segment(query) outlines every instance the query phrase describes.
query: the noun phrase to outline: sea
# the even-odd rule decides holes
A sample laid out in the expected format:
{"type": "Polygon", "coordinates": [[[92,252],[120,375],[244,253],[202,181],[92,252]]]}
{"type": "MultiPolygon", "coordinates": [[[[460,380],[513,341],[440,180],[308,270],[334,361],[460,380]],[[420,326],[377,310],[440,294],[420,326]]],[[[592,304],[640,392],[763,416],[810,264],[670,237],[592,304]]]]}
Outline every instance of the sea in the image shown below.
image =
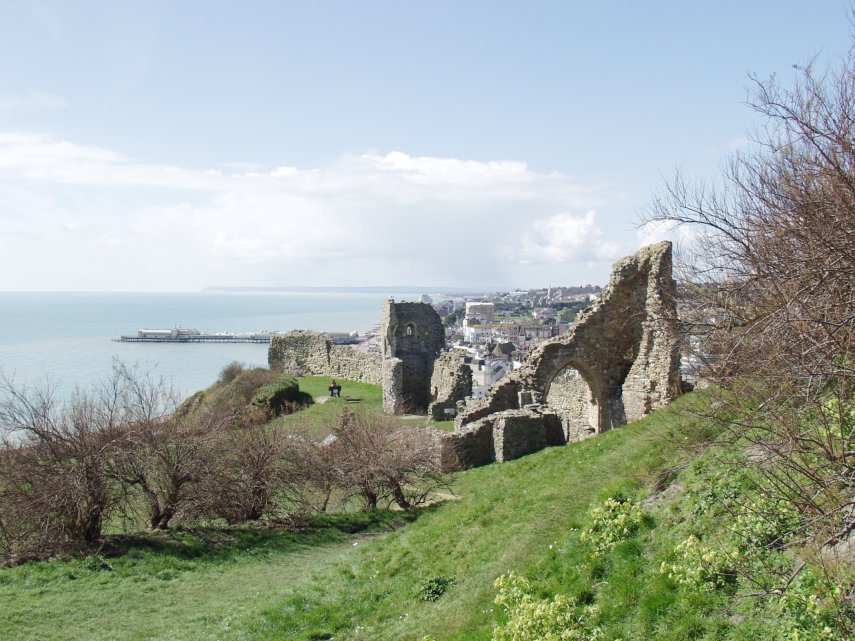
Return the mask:
{"type": "MultiPolygon", "coordinates": [[[[267,366],[267,344],[153,343],[124,343],[113,340],[122,335],[136,335],[138,329],[184,327],[197,329],[203,333],[276,331],[284,332],[296,329],[365,333],[380,323],[381,303],[390,296],[382,291],[272,291],[268,292],[208,291],[189,293],[24,293],[0,292],[0,372],[19,389],[52,388],[58,396],[67,398],[76,390],[89,391],[108,377],[117,362],[172,385],[184,397],[213,384],[225,364],[238,360],[248,366],[267,366]]],[[[395,300],[418,300],[419,293],[394,292],[395,300]]]]}

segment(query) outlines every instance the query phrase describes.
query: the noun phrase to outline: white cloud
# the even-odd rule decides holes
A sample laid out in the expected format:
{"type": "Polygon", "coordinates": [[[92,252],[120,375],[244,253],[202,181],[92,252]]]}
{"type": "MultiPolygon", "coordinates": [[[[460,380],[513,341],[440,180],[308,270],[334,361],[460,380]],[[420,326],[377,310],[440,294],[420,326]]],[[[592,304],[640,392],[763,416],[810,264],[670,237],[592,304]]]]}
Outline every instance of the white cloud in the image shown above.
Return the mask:
{"type": "Polygon", "coordinates": [[[32,247],[16,246],[0,256],[0,271],[19,275],[15,282],[0,282],[0,289],[196,289],[213,284],[249,285],[472,284],[520,284],[521,277],[539,279],[538,265],[549,265],[550,282],[557,284],[555,266],[568,268],[561,282],[593,279],[572,275],[578,261],[611,261],[620,250],[620,242],[605,236],[592,209],[607,204],[607,185],[601,181],[583,181],[567,175],[532,171],[523,161],[480,161],[412,156],[402,153],[347,155],[328,167],[313,169],[282,167],[263,173],[250,164],[231,171],[201,171],[140,162],[113,151],[31,134],[0,133],[0,229],[30,232],[32,247]],[[53,261],[58,268],[35,272],[12,267],[32,260],[53,261]],[[117,264],[117,247],[121,247],[122,264],[117,264]]]}
{"type": "Polygon", "coordinates": [[[580,217],[565,212],[533,221],[530,230],[523,235],[517,255],[521,263],[541,263],[554,265],[564,263],[586,261],[610,261],[619,257],[621,250],[621,244],[604,239],[602,229],[596,224],[596,211],[590,210],[580,217]]]}

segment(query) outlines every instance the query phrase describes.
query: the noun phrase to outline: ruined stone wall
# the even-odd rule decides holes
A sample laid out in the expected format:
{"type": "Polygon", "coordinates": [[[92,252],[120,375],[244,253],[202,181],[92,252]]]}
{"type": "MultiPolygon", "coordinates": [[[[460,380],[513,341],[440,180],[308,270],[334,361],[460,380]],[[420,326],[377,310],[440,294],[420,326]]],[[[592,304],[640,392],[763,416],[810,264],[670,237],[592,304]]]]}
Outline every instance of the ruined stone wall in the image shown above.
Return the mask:
{"type": "Polygon", "coordinates": [[[329,355],[329,376],[355,381],[373,384],[381,384],[381,367],[382,359],[379,353],[362,352],[349,345],[337,345],[333,344],[330,348],[329,355]]]}
{"type": "Polygon", "coordinates": [[[556,414],[548,412],[541,412],[531,409],[505,411],[497,415],[493,422],[494,428],[493,433],[494,449],[497,461],[508,461],[540,450],[551,445],[560,445],[566,443],[560,418],[556,414]]]}
{"type": "Polygon", "coordinates": [[[268,364],[271,370],[282,371],[299,375],[325,375],[329,367],[329,336],[324,333],[312,331],[296,330],[283,334],[279,334],[272,337],[268,349],[268,364]]]}
{"type": "Polygon", "coordinates": [[[673,302],[676,298],[676,285],[672,277],[671,251],[662,256],[658,269],[653,272],[647,282],[646,305],[650,310],[642,324],[641,335],[635,360],[622,385],[621,400],[627,422],[637,420],[655,410],[664,407],[679,393],[680,339],[676,323],[676,309],[673,302]]]}
{"type": "Polygon", "coordinates": [[[382,359],[381,376],[381,383],[383,394],[383,411],[388,414],[392,414],[397,415],[405,413],[403,387],[403,363],[400,359],[391,357],[382,359]]]}
{"type": "Polygon", "coordinates": [[[334,345],[326,333],[312,331],[296,330],[291,332],[272,337],[268,352],[268,363],[271,370],[288,372],[300,375],[326,376],[374,384],[381,384],[381,355],[361,352],[348,345],[334,345]]]}
{"type": "Polygon", "coordinates": [[[546,404],[560,416],[565,434],[568,441],[576,441],[587,437],[596,432],[596,428],[598,416],[598,408],[592,401],[590,388],[581,376],[568,377],[559,375],[553,381],[546,398],[546,404]]]}
{"type": "Polygon", "coordinates": [[[451,433],[438,432],[441,465],[444,471],[456,471],[499,461],[508,461],[550,446],[567,443],[559,415],[533,407],[519,410],[504,411],[463,426],[451,433]]]}
{"type": "MultiPolygon", "coordinates": [[[[595,305],[581,314],[577,322],[562,336],[543,343],[532,351],[524,366],[489,391],[484,401],[469,408],[457,420],[458,428],[499,412],[519,408],[532,404],[549,404],[550,391],[557,375],[568,366],[579,371],[590,389],[590,403],[587,411],[579,404],[580,415],[566,414],[565,429],[570,430],[574,422],[582,428],[582,421],[589,421],[599,432],[638,418],[667,403],[679,394],[679,344],[676,322],[675,285],[672,277],[671,244],[664,242],[646,247],[616,263],[609,282],[595,305]]],[[[562,398],[568,412],[573,403],[562,398]]]]}
{"type": "Polygon", "coordinates": [[[472,395],[472,369],[461,361],[458,356],[450,352],[443,352],[434,362],[430,385],[432,401],[428,409],[428,414],[435,420],[447,420],[453,417],[457,410],[457,404],[472,395]],[[451,415],[445,410],[454,410],[451,415]]]}
{"type": "Polygon", "coordinates": [[[493,436],[493,424],[488,420],[483,420],[468,425],[463,429],[450,433],[440,433],[440,445],[441,451],[440,458],[443,471],[456,471],[488,464],[496,461],[493,436]]]}
{"type": "Polygon", "coordinates": [[[383,373],[380,378],[391,383],[388,389],[384,384],[384,409],[395,412],[426,413],[431,400],[431,381],[435,360],[445,347],[445,327],[433,307],[425,303],[395,302],[389,299],[383,306],[381,321],[383,368],[389,367],[397,371],[400,367],[400,379],[397,373],[383,373]]]}
{"type": "Polygon", "coordinates": [[[671,244],[667,242],[649,246],[615,264],[608,284],[593,307],[585,311],[565,335],[543,343],[533,350],[523,366],[490,390],[484,401],[467,408],[455,420],[455,432],[443,437],[441,459],[446,469],[458,469],[511,459],[549,446],[576,440],[639,418],[666,404],[679,394],[679,347],[674,282],[672,277],[671,244]]]}

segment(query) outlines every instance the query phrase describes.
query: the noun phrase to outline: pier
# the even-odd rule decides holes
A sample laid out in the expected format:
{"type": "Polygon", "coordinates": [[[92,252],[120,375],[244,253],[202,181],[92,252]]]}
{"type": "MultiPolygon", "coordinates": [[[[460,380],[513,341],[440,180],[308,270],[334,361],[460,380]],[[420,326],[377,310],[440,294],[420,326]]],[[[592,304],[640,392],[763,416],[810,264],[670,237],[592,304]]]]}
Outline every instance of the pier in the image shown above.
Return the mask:
{"type": "MultiPolygon", "coordinates": [[[[228,332],[216,333],[203,333],[195,329],[177,327],[170,329],[140,329],[136,335],[125,335],[111,339],[115,342],[148,343],[251,343],[268,344],[276,332],[265,331],[250,333],[232,333],[228,332]]],[[[335,344],[359,344],[362,339],[353,337],[346,334],[331,334],[331,341],[335,344]]]]}
{"type": "Polygon", "coordinates": [[[140,329],[136,335],[123,335],[113,340],[117,342],[152,343],[269,343],[273,332],[238,333],[223,332],[219,333],[203,333],[196,329],[176,327],[169,329],[140,329]]]}
{"type": "Polygon", "coordinates": [[[194,336],[163,337],[120,336],[111,340],[117,342],[154,343],[269,343],[272,334],[253,334],[249,335],[235,334],[199,334],[194,336]]]}

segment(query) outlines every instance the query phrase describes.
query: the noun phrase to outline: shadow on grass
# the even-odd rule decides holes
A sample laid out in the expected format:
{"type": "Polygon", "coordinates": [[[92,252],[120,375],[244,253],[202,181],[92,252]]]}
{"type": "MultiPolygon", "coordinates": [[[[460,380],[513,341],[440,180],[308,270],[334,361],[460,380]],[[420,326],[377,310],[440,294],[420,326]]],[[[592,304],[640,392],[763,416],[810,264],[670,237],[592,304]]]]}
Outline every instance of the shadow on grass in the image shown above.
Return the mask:
{"type": "Polygon", "coordinates": [[[99,553],[106,557],[127,557],[136,558],[153,555],[185,560],[225,561],[244,556],[249,552],[258,555],[274,552],[278,553],[338,543],[358,534],[377,534],[395,530],[417,519],[419,515],[430,508],[408,512],[400,512],[389,510],[313,515],[299,522],[269,523],[236,527],[185,527],[162,531],[113,536],[106,540],[99,553]]]}

